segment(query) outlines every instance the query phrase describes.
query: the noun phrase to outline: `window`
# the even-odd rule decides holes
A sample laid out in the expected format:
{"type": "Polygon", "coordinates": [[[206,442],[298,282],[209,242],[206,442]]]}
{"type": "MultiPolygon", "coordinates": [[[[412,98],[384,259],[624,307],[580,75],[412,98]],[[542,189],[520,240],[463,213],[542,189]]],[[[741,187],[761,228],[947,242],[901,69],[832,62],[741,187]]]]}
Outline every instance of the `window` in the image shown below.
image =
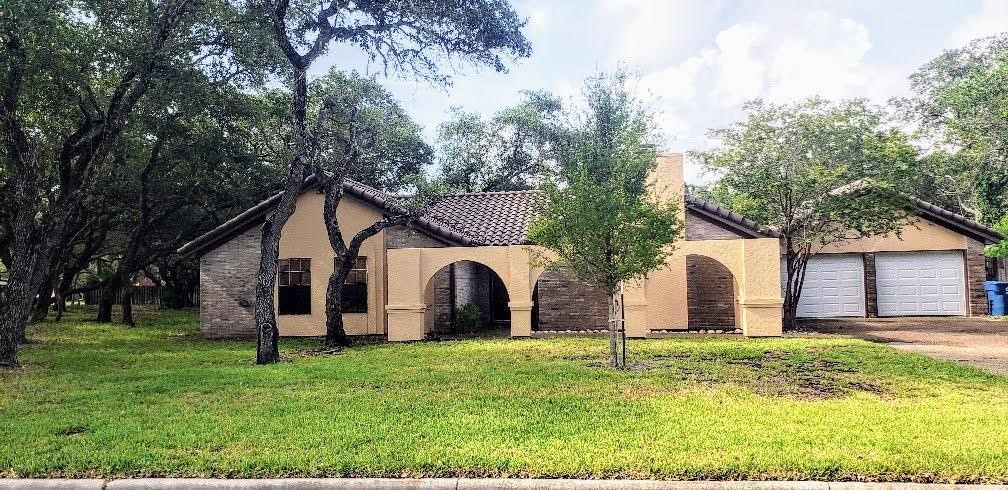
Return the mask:
{"type": "Polygon", "coordinates": [[[294,315],[311,314],[311,260],[307,258],[291,258],[278,260],[278,314],[283,315],[294,315]]]}
{"type": "MultiPolygon", "coordinates": [[[[365,313],[368,311],[367,298],[367,257],[357,257],[348,274],[342,292],[342,307],[341,311],[344,313],[365,313]]],[[[339,264],[334,264],[337,268],[339,264]]]]}

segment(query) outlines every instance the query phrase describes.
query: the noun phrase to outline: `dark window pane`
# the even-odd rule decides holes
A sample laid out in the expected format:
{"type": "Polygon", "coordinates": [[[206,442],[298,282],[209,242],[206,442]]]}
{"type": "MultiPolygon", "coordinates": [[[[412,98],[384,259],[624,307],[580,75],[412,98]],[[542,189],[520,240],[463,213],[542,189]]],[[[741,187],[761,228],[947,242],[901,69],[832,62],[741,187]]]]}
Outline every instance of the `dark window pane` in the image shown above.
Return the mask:
{"type": "Polygon", "coordinates": [[[285,272],[280,272],[278,276],[279,278],[279,286],[287,286],[290,284],[289,279],[289,273],[285,272]]]}
{"type": "Polygon", "coordinates": [[[278,288],[278,311],[280,315],[311,314],[311,288],[308,286],[300,286],[292,285],[278,288]]]}
{"type": "Polygon", "coordinates": [[[278,260],[278,271],[281,272],[285,272],[289,271],[289,260],[287,259],[282,259],[278,260]]]}
{"type": "Polygon", "coordinates": [[[311,273],[307,271],[302,273],[301,274],[301,280],[300,285],[309,286],[311,285],[311,273]]]}
{"type": "Polygon", "coordinates": [[[343,285],[342,294],[342,306],[341,311],[344,313],[365,313],[368,311],[367,300],[367,287],[366,283],[352,283],[343,285]]]}

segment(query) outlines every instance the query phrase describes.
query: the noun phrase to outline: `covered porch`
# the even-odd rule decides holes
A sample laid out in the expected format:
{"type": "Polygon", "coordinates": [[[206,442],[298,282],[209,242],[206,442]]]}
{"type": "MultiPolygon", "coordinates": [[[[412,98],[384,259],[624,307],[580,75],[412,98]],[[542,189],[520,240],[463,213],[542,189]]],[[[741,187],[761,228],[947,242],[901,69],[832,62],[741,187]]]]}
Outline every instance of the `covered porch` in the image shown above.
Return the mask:
{"type": "MultiPolygon", "coordinates": [[[[389,341],[416,341],[445,330],[445,325],[453,325],[458,307],[467,304],[476,305],[485,321],[499,328],[509,328],[511,338],[529,337],[537,320],[534,300],[537,282],[545,270],[536,259],[535,248],[523,245],[493,246],[389,249],[387,253],[388,274],[387,331],[389,341]]],[[[779,268],[779,246],[776,239],[763,239],[686,241],[670,258],[666,267],[653,272],[644,282],[626,285],[624,296],[624,311],[628,337],[644,338],[659,330],[686,330],[695,308],[687,299],[687,256],[703,256],[720,265],[731,282],[732,296],[730,302],[736,324],[745,336],[778,336],[782,334],[779,268]]]]}

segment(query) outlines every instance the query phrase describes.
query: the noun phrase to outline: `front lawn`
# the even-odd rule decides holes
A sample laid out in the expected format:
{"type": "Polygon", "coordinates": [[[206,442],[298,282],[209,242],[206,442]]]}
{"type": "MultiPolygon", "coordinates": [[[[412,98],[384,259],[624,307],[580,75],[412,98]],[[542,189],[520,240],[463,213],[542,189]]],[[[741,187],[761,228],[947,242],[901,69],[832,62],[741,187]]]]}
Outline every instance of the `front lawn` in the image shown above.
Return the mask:
{"type": "Polygon", "coordinates": [[[971,368],[856,340],[796,338],[758,340],[711,338],[631,341],[631,370],[617,373],[605,367],[607,345],[605,339],[507,340],[364,345],[333,356],[312,356],[316,342],[283,340],[285,363],[266,367],[251,365],[255,347],[249,342],[202,341],[192,314],[162,314],[140,318],[145,327],[133,329],[89,323],[76,315],[61,324],[44,324],[31,333],[35,343],[22,349],[23,371],[0,374],[0,475],[11,476],[545,476],[711,479],[864,479],[940,481],[1008,481],[1008,380],[971,368]]]}

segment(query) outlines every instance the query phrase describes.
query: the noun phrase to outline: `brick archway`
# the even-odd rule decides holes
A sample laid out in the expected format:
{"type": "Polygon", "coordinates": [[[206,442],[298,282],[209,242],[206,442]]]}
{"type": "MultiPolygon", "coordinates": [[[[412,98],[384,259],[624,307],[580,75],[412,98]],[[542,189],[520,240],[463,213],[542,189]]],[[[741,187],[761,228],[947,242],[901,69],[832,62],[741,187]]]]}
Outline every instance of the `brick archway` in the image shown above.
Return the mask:
{"type": "Polygon", "coordinates": [[[388,272],[388,295],[386,309],[388,317],[388,336],[390,340],[420,340],[426,337],[433,322],[434,302],[428,291],[428,286],[434,276],[446,266],[463,261],[475,262],[492,271],[499,279],[507,294],[507,307],[510,312],[510,328],[512,337],[528,337],[531,333],[532,288],[533,278],[538,276],[541,269],[534,265],[529,248],[524,246],[483,246],[479,247],[409,248],[389,250],[387,254],[388,272]]]}
{"type": "Polygon", "coordinates": [[[425,319],[425,332],[445,333],[458,332],[457,317],[458,310],[468,305],[475,307],[481,314],[481,330],[510,325],[510,295],[502,278],[494,269],[478,261],[460,260],[444,266],[429,279],[424,289],[425,319]]]}
{"type": "Polygon", "coordinates": [[[735,328],[737,324],[737,296],[738,288],[736,278],[729,268],[716,259],[698,254],[691,254],[686,257],[688,323],[689,329],[698,329],[715,328],[720,329],[735,328]]]}

